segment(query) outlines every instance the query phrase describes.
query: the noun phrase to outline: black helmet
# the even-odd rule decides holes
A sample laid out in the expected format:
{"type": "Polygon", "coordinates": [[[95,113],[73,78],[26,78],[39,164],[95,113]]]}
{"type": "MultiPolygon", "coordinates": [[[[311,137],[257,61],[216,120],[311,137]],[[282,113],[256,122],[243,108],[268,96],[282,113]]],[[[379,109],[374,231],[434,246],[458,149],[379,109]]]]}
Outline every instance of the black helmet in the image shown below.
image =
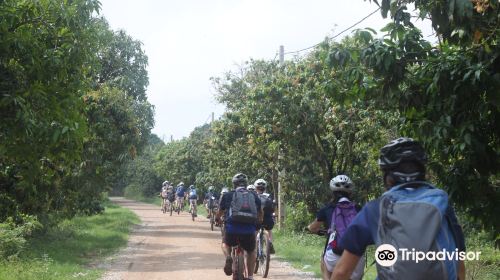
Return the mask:
{"type": "Polygon", "coordinates": [[[248,184],[248,179],[246,175],[242,173],[239,173],[235,175],[234,176],[232,179],[233,186],[237,187],[238,186],[242,186],[246,187],[248,184]]]}
{"type": "Polygon", "coordinates": [[[427,156],[423,148],[419,142],[414,140],[411,138],[402,137],[392,141],[380,149],[380,157],[378,163],[381,168],[385,170],[389,170],[393,169],[403,162],[415,162],[424,167],[427,162],[427,156]]]}

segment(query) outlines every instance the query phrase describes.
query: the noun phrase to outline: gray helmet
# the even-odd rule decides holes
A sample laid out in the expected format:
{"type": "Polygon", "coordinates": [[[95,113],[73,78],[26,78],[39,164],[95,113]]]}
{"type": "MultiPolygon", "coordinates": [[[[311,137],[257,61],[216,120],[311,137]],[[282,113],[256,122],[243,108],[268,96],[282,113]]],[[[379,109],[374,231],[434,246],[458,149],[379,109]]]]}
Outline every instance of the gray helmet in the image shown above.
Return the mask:
{"type": "Polygon", "coordinates": [[[350,178],[348,176],[344,175],[339,175],[331,179],[330,184],[330,189],[334,192],[340,192],[340,191],[348,193],[352,193],[353,189],[354,189],[354,185],[350,178]]]}
{"type": "Polygon", "coordinates": [[[267,186],[267,182],[263,179],[257,179],[254,183],[255,187],[260,190],[265,190],[267,186]]]}
{"type": "Polygon", "coordinates": [[[214,186],[209,186],[208,189],[209,191],[213,191],[214,190],[214,186]]]}
{"type": "Polygon", "coordinates": [[[237,174],[233,176],[232,180],[233,186],[237,187],[242,186],[242,187],[246,187],[248,183],[248,179],[246,175],[242,173],[237,173],[237,174]]]}

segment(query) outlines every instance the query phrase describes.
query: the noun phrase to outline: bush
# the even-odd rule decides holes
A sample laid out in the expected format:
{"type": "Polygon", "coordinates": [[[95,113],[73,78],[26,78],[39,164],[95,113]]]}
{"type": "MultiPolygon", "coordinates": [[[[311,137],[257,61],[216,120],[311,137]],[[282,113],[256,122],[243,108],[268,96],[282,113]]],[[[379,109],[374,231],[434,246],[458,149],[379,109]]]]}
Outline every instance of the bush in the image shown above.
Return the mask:
{"type": "Polygon", "coordinates": [[[27,215],[23,215],[19,218],[21,219],[17,224],[12,217],[8,218],[4,223],[0,223],[0,256],[5,258],[17,255],[24,249],[26,242],[26,238],[30,237],[37,229],[41,229],[42,225],[38,221],[36,217],[27,215]]]}
{"type": "Polygon", "coordinates": [[[288,204],[286,208],[285,219],[285,227],[289,230],[295,232],[302,232],[304,228],[314,220],[314,215],[308,212],[308,208],[305,202],[298,202],[292,206],[288,204]]]}

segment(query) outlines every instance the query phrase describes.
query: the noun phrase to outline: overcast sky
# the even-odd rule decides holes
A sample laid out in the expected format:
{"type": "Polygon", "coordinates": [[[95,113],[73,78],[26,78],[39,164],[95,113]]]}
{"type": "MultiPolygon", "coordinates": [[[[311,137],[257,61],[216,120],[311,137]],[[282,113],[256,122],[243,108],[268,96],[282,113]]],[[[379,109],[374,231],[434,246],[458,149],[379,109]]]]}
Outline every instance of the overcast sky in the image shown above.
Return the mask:
{"type": "MultiPolygon", "coordinates": [[[[148,72],[149,76],[148,99],[155,107],[155,127],[152,131],[167,142],[172,134],[175,140],[185,137],[196,127],[208,121],[212,111],[218,118],[223,112],[225,107],[216,103],[210,77],[220,76],[225,72],[237,69],[237,66],[250,59],[274,59],[280,45],[284,45],[286,52],[302,49],[320,42],[327,36],[331,36],[355,23],[375,10],[377,6],[369,1],[353,0],[193,0],[101,0],[102,6],[101,14],[107,19],[113,29],[123,29],[130,35],[141,42],[149,60],[148,72]]],[[[378,30],[388,22],[381,17],[380,13],[376,13],[355,28],[371,27],[378,30]]],[[[424,28],[424,34],[428,35],[432,32],[426,24],[424,28]]]]}

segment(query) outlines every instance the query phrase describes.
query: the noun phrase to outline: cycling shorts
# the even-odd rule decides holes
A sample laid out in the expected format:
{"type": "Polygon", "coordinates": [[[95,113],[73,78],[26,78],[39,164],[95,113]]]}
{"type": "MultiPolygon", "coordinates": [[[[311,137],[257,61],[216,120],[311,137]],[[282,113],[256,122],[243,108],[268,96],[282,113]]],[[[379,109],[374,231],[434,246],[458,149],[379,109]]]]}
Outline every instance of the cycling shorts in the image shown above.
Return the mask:
{"type": "Polygon", "coordinates": [[[264,223],[262,225],[258,224],[256,226],[257,232],[262,227],[266,230],[272,230],[274,227],[275,223],[273,222],[266,223],[264,220],[264,223]]]}
{"type": "Polygon", "coordinates": [[[225,232],[224,237],[224,243],[231,247],[237,245],[239,240],[240,247],[241,246],[246,252],[251,252],[255,250],[256,244],[255,234],[234,234],[225,232]]]}

